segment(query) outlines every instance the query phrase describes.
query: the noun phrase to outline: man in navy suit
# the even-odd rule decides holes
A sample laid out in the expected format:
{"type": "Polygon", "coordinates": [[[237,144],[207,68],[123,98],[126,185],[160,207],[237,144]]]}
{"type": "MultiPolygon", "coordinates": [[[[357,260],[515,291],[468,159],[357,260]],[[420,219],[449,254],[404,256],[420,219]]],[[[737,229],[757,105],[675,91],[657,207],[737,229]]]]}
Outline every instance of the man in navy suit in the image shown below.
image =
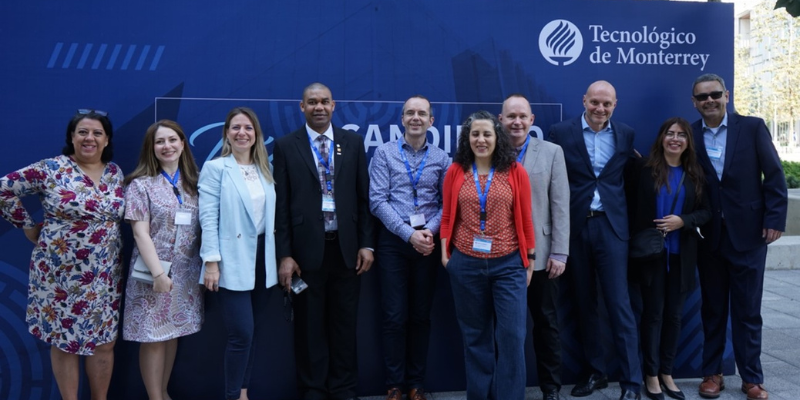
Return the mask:
{"type": "Polygon", "coordinates": [[[785,228],[787,213],[787,188],[781,164],[763,119],[726,113],[729,95],[722,78],[714,74],[706,74],[697,78],[693,85],[692,101],[702,118],[693,124],[698,160],[704,169],[712,210],[712,219],[702,230],[707,237],[698,254],[698,266],[702,296],[702,317],[705,338],[703,356],[703,379],[698,392],[704,398],[717,398],[724,387],[722,372],[722,361],[726,338],[728,314],[730,310],[734,356],[743,382],[741,390],[746,393],[748,399],[767,399],[760,360],[762,326],[761,305],[767,245],[780,237],[785,228]]]}
{"type": "Polygon", "coordinates": [[[628,242],[629,236],[623,174],[626,163],[633,155],[633,129],[622,123],[609,121],[617,103],[615,88],[607,81],[598,81],[591,84],[583,98],[585,112],[580,116],[551,126],[548,140],[561,146],[564,152],[570,187],[570,256],[566,275],[576,302],[579,317],[578,326],[580,333],[579,337],[587,364],[583,378],[571,391],[573,397],[589,396],[595,389],[608,387],[608,378],[605,372],[604,357],[596,329],[600,324],[597,312],[598,299],[597,286],[598,280],[607,309],[621,370],[620,386],[622,390],[620,399],[639,399],[642,376],[638,354],[637,329],[628,294],[627,267],[628,242]]]}
{"type": "Polygon", "coordinates": [[[309,287],[294,298],[295,352],[299,393],[301,399],[356,399],[357,371],[357,347],[356,324],[360,287],[360,275],[370,269],[373,260],[374,224],[369,208],[369,181],[363,138],[354,132],[333,127],[331,119],[335,106],[330,89],[319,82],[306,86],[300,106],[305,115],[306,123],[302,128],[277,140],[273,149],[276,187],[276,256],[279,261],[279,282],[289,291],[293,275],[300,275],[309,287]]]}

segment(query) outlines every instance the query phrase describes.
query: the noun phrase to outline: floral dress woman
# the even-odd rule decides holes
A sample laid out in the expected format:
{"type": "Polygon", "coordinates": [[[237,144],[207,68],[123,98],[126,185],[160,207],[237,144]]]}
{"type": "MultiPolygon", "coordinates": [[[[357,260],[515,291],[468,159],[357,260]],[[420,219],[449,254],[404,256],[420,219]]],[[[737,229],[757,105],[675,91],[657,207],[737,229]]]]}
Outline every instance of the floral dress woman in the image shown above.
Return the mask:
{"type": "MultiPolygon", "coordinates": [[[[125,219],[129,221],[150,221],[150,232],[159,260],[171,262],[170,275],[174,286],[169,293],[155,293],[152,283],[143,283],[129,278],[127,283],[123,333],[124,340],[140,342],[160,342],[191,334],[199,331],[203,322],[203,297],[198,283],[202,264],[199,254],[200,240],[200,227],[198,217],[198,197],[182,193],[180,204],[173,191],[173,186],[161,175],[140,177],[133,180],[127,190],[125,219]],[[192,214],[189,225],[175,225],[175,214],[179,210],[192,214]]],[[[139,256],[138,246],[133,252],[131,264],[135,263],[139,256]]],[[[179,188],[183,182],[179,180],[176,184],[179,188]]]]}
{"type": "Polygon", "coordinates": [[[0,215],[18,228],[32,228],[36,224],[23,206],[20,197],[33,194],[39,194],[44,212],[44,220],[38,243],[34,248],[31,259],[26,318],[31,334],[69,354],[92,355],[96,346],[112,342],[116,339],[119,319],[119,303],[122,292],[120,254],[122,245],[120,226],[124,208],[123,174],[116,164],[108,162],[99,182],[94,182],[82,172],[71,156],[61,156],[40,161],[0,178],[0,215]]]}

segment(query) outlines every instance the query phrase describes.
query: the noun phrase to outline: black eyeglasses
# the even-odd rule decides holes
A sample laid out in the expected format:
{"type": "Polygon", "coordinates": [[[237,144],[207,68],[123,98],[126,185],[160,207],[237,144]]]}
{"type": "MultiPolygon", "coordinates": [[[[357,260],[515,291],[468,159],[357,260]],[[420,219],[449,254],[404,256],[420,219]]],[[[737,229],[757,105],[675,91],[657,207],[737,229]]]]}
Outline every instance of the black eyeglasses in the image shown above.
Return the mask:
{"type": "Polygon", "coordinates": [[[77,113],[82,115],[95,114],[104,117],[105,117],[109,114],[106,111],[90,109],[79,109],[78,108],[77,113]]]}
{"type": "Polygon", "coordinates": [[[710,97],[715,100],[721,98],[724,93],[723,91],[712,91],[714,92],[706,93],[701,93],[693,95],[693,96],[696,100],[701,102],[706,100],[710,97]]]}

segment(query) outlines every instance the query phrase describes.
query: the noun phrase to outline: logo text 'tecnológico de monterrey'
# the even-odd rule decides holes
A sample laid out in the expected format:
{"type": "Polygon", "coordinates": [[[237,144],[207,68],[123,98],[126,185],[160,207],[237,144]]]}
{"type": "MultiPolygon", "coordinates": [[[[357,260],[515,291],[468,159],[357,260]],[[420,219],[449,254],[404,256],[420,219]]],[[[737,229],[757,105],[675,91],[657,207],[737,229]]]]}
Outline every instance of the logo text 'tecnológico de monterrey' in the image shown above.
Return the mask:
{"type": "Polygon", "coordinates": [[[550,22],[542,28],[539,37],[539,49],[544,58],[551,64],[561,66],[569,65],[575,61],[580,55],[583,47],[583,38],[578,28],[572,22],[562,19],[558,19],[550,22]]]}

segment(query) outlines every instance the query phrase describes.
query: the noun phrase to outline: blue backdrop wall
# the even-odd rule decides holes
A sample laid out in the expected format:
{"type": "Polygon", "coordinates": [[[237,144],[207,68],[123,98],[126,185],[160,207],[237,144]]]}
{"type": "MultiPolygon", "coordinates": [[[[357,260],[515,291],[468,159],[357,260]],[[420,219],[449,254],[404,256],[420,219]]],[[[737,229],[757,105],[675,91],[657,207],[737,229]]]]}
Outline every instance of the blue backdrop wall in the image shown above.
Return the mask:
{"type": "MultiPolygon", "coordinates": [[[[219,149],[222,123],[229,108],[243,104],[257,110],[267,137],[267,144],[304,124],[298,105],[303,87],[316,80],[328,84],[338,102],[333,122],[362,134],[370,156],[377,145],[401,135],[400,110],[405,98],[418,93],[432,99],[436,121],[430,132],[431,141],[452,154],[461,121],[471,112],[482,108],[497,113],[505,96],[517,92],[528,95],[537,118],[534,130],[541,135],[553,123],[580,115],[582,94],[591,82],[604,78],[616,86],[619,102],[614,117],[636,128],[636,147],[645,154],[661,122],[671,116],[698,118],[690,102],[692,79],[706,71],[722,75],[733,88],[733,8],[732,4],[597,0],[480,1],[356,0],[337,2],[194,1],[76,2],[69,1],[0,2],[0,112],[4,143],[0,174],[60,153],[67,121],[78,107],[106,110],[115,124],[115,161],[127,172],[134,167],[145,128],[159,118],[177,119],[188,133],[198,163],[214,157],[219,149]]],[[[28,262],[31,247],[20,231],[0,222],[0,399],[55,399],[59,396],[50,369],[48,348],[28,334],[24,319],[28,262]]],[[[171,385],[174,398],[221,398],[224,334],[215,297],[208,295],[206,321],[202,332],[182,339],[171,385]]],[[[281,294],[274,290],[269,301],[271,334],[260,338],[259,360],[250,393],[279,399],[295,397],[291,325],[284,321],[281,294]]],[[[445,270],[441,271],[435,301],[427,388],[437,392],[464,388],[462,348],[445,270]]],[[[365,395],[383,393],[377,274],[364,276],[359,325],[360,392],[365,395]]],[[[687,300],[676,375],[680,377],[699,375],[702,337],[698,292],[687,300]]],[[[137,344],[119,340],[110,398],[139,399],[146,397],[138,370],[137,344]]],[[[564,288],[561,311],[565,382],[574,382],[580,367],[570,292],[564,288]]],[[[35,199],[27,199],[29,210],[40,219],[42,209],[35,199]]],[[[529,356],[528,385],[536,385],[534,364],[529,356]]],[[[616,369],[613,347],[607,346],[609,368],[616,369]]],[[[729,348],[726,354],[726,373],[734,372],[729,348]]],[[[126,237],[127,255],[133,241],[126,237]]]]}

